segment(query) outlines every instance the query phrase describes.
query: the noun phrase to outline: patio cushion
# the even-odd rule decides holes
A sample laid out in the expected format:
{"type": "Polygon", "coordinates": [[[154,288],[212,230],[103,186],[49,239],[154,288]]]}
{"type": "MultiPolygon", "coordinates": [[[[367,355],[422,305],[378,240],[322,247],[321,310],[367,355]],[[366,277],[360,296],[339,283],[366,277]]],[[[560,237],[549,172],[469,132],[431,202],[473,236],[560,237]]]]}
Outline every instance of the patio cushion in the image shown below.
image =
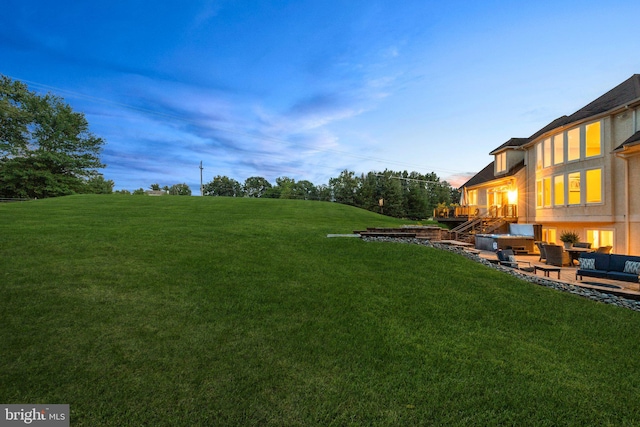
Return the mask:
{"type": "Polygon", "coordinates": [[[578,269],[576,272],[576,276],[585,276],[599,278],[607,278],[608,276],[608,271],[594,270],[578,269]]]}
{"type": "Polygon", "coordinates": [[[581,258],[579,259],[580,269],[589,270],[594,270],[595,268],[595,259],[593,258],[581,258]]]}
{"type": "Polygon", "coordinates": [[[636,274],[622,273],[624,272],[609,271],[607,274],[606,278],[614,280],[619,280],[631,282],[638,282],[640,277],[636,274]]]}
{"type": "Polygon", "coordinates": [[[636,256],[623,255],[617,254],[610,254],[610,264],[608,270],[613,271],[620,272],[624,272],[627,261],[640,262],[640,257],[636,256]]]}
{"type": "Polygon", "coordinates": [[[628,260],[625,262],[625,266],[623,272],[637,275],[640,274],[640,262],[638,261],[632,261],[628,260]]]}

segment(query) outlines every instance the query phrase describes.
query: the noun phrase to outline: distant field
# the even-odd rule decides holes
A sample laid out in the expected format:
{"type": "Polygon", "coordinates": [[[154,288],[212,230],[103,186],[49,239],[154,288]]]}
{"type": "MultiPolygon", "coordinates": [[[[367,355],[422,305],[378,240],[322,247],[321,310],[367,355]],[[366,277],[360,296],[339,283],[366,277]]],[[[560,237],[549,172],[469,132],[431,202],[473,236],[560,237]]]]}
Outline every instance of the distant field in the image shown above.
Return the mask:
{"type": "Polygon", "coordinates": [[[640,425],[640,314],[530,284],[448,252],[412,245],[364,242],[350,238],[326,238],[327,233],[349,233],[355,229],[404,223],[369,212],[337,204],[286,200],[183,197],[77,196],[0,205],[0,403],[69,403],[73,426],[271,425],[275,426],[516,425],[640,425]]]}

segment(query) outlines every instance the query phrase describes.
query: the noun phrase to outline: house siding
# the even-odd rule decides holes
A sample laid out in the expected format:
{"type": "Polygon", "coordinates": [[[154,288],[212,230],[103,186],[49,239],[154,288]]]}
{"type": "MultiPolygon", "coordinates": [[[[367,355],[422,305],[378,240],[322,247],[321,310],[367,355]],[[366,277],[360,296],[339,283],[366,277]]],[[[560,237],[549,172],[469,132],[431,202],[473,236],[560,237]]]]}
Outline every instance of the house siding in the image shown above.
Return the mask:
{"type": "MultiPolygon", "coordinates": [[[[599,230],[613,233],[613,252],[640,255],[640,143],[630,138],[640,130],[640,74],[633,77],[572,115],[559,118],[527,139],[513,138],[490,154],[497,154],[506,150],[507,168],[524,159],[524,168],[513,176],[518,189],[518,222],[538,223],[549,229],[555,229],[558,237],[561,231],[576,231],[584,241],[588,230],[599,230]],[[554,136],[576,128],[580,129],[580,158],[573,161],[566,160],[569,149],[566,133],[564,138],[563,161],[557,164],[552,144],[546,152],[554,156],[553,161],[542,162],[542,167],[538,169],[537,146],[547,140],[552,141],[554,136]],[[585,138],[587,125],[600,121],[601,152],[598,156],[586,158],[585,138]],[[601,202],[587,204],[587,171],[595,169],[601,170],[601,202]],[[569,174],[580,172],[580,204],[569,204],[570,189],[569,174]],[[545,183],[544,178],[550,179],[550,198],[542,197],[542,206],[538,205],[537,182],[545,183]],[[556,205],[554,177],[563,176],[564,203],[556,205]]],[[[500,175],[496,174],[496,179],[471,188],[477,188],[479,204],[487,204],[486,190],[499,181],[500,175]]]]}

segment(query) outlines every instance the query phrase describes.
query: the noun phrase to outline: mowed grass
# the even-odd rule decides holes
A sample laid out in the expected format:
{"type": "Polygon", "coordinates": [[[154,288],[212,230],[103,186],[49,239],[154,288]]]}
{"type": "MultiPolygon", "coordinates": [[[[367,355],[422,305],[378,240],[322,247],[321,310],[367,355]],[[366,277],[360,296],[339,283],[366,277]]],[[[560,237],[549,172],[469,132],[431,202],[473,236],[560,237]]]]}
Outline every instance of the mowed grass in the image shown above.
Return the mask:
{"type": "Polygon", "coordinates": [[[329,234],[402,222],[339,204],[283,200],[178,197],[77,196],[0,205],[0,403],[70,403],[72,426],[342,425],[640,425],[640,314],[529,284],[450,253],[420,246],[391,243],[368,243],[352,238],[325,238],[329,234]]]}

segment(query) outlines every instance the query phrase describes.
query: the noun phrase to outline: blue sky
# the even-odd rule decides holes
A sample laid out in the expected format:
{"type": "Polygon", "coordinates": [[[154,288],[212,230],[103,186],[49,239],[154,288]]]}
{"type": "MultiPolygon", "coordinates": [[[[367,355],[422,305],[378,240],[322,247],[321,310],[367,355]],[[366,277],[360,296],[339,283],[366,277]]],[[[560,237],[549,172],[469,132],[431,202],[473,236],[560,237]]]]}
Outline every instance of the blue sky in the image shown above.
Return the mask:
{"type": "Polygon", "coordinates": [[[512,137],[527,137],[557,117],[575,111],[640,70],[640,37],[636,34],[640,2],[618,1],[389,1],[362,0],[232,1],[65,1],[5,0],[0,18],[0,73],[26,82],[33,90],[57,93],[88,118],[92,132],[106,140],[103,156],[105,178],[114,180],[118,189],[148,188],[153,182],[168,185],[185,182],[199,194],[199,162],[203,161],[205,182],[224,174],[241,182],[251,176],[263,176],[273,183],[280,175],[324,185],[344,169],[362,173],[387,169],[436,173],[456,186],[490,162],[489,152],[512,137]]]}

